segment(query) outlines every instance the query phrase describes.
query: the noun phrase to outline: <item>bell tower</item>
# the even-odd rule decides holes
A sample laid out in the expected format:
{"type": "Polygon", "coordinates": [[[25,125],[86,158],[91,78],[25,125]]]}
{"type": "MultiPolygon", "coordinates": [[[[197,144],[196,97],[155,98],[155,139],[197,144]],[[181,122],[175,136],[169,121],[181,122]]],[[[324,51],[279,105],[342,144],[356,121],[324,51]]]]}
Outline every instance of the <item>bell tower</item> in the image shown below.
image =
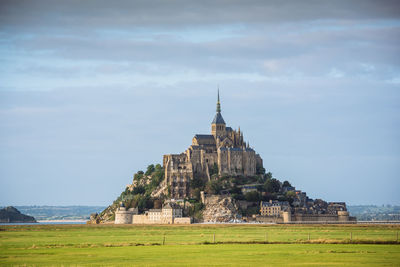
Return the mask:
{"type": "Polygon", "coordinates": [[[220,137],[225,135],[226,131],[226,125],[224,120],[221,114],[221,108],[220,101],[219,90],[218,88],[217,106],[216,110],[216,114],[212,122],[211,127],[211,132],[212,134],[215,138],[220,137]]]}

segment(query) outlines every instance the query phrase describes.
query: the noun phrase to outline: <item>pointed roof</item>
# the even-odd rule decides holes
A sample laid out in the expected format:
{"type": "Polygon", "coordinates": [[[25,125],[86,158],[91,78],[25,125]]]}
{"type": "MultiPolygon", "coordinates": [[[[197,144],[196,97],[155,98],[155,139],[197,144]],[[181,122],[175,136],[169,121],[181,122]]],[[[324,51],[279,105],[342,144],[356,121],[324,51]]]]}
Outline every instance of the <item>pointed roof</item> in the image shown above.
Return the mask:
{"type": "Polygon", "coordinates": [[[217,113],[214,118],[212,122],[212,124],[225,124],[225,122],[221,114],[222,113],[217,113]]]}
{"type": "Polygon", "coordinates": [[[219,93],[219,87],[218,89],[217,105],[216,112],[217,112],[212,122],[212,124],[225,124],[225,122],[221,114],[221,109],[219,93]]]}
{"type": "Polygon", "coordinates": [[[219,113],[221,112],[220,100],[219,93],[219,89],[218,87],[218,92],[217,103],[217,107],[216,112],[219,113]]]}

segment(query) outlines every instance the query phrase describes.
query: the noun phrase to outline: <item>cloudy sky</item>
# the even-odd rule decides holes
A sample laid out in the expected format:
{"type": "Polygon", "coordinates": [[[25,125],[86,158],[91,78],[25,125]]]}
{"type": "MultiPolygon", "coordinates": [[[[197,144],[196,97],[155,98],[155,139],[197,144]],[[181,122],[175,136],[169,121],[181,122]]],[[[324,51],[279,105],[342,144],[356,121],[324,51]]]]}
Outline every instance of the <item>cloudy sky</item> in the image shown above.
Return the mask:
{"type": "Polygon", "coordinates": [[[183,152],[190,144],[194,133],[210,133],[210,124],[215,113],[216,91],[218,84],[221,90],[222,112],[228,125],[236,128],[240,126],[250,144],[263,157],[265,166],[276,178],[287,180],[313,198],[321,198],[330,201],[345,201],[349,204],[400,204],[400,1],[104,1],[37,1],[1,0],[0,5],[0,205],[108,205],[131,182],[133,173],[152,163],[161,163],[163,154],[183,152]]]}

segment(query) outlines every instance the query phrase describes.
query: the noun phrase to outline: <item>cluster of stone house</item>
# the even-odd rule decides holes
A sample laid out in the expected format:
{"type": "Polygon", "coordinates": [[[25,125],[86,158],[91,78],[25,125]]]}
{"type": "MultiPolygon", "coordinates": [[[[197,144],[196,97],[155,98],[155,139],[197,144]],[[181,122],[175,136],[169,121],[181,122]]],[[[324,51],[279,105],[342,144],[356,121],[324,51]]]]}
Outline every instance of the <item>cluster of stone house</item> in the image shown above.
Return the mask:
{"type": "Polygon", "coordinates": [[[168,202],[160,209],[151,209],[147,211],[143,214],[138,214],[138,209],[134,208],[126,209],[122,203],[115,213],[115,224],[191,224],[191,217],[183,217],[182,209],[177,203],[173,202],[168,202]]]}
{"type": "Polygon", "coordinates": [[[278,201],[260,202],[260,216],[256,216],[257,220],[263,222],[287,223],[304,222],[328,222],[332,223],[339,222],[355,222],[356,218],[349,216],[345,202],[328,202],[318,199],[314,200],[307,197],[306,193],[290,188],[292,190],[297,194],[291,205],[288,201],[278,201]]]}

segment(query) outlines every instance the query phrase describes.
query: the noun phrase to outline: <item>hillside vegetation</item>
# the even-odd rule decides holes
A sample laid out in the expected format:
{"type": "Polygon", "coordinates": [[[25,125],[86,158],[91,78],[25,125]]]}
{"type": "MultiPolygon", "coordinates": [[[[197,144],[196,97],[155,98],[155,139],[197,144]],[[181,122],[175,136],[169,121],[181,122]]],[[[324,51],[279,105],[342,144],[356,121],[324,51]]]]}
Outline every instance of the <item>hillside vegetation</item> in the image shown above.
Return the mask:
{"type": "Polygon", "coordinates": [[[160,164],[152,164],[147,167],[146,172],[140,171],[134,174],[132,184],[125,189],[110,206],[108,206],[105,210],[101,212],[99,216],[101,221],[105,222],[114,220],[115,211],[122,201],[127,208],[134,207],[139,209],[139,212],[143,212],[145,210],[153,208],[161,208],[163,201],[168,197],[164,195],[160,197],[156,198],[151,197],[152,192],[159,186],[164,179],[164,170],[160,164]]]}
{"type": "MultiPolygon", "coordinates": [[[[209,181],[199,178],[195,178],[190,181],[190,196],[184,200],[187,204],[185,206],[184,215],[194,217],[195,221],[201,221],[204,206],[201,202],[200,193],[202,191],[209,195],[227,194],[234,200],[240,200],[252,202],[247,208],[238,210],[241,216],[248,216],[259,213],[259,202],[264,201],[275,200],[293,202],[296,196],[293,192],[283,192],[284,187],[291,187],[291,184],[287,181],[282,182],[272,176],[270,172],[266,173],[263,168],[257,168],[257,175],[253,177],[218,175],[218,167],[215,165],[210,171],[211,180],[209,181]],[[244,193],[242,187],[250,184],[256,187],[255,191],[244,193]]],[[[159,164],[152,164],[147,167],[146,171],[139,171],[134,174],[132,184],[126,187],[124,191],[104,211],[100,213],[99,218],[101,222],[113,221],[115,217],[115,211],[122,202],[126,208],[137,207],[140,213],[146,210],[154,208],[160,209],[165,200],[170,198],[169,190],[164,181],[164,168],[159,164]],[[154,193],[165,187],[165,192],[154,197],[154,193]]]]}

